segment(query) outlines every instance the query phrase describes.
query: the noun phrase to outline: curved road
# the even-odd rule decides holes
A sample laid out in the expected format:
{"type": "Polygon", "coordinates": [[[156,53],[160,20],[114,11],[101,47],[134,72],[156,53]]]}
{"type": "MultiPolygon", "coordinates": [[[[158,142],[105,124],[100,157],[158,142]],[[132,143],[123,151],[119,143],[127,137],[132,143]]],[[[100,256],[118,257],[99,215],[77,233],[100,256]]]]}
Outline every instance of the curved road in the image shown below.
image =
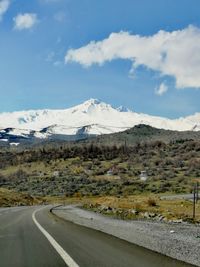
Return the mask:
{"type": "Polygon", "coordinates": [[[103,233],[65,221],[56,217],[49,212],[50,207],[18,207],[14,208],[0,208],[0,267],[79,267],[160,267],[187,267],[191,266],[150,251],[103,233]]]}

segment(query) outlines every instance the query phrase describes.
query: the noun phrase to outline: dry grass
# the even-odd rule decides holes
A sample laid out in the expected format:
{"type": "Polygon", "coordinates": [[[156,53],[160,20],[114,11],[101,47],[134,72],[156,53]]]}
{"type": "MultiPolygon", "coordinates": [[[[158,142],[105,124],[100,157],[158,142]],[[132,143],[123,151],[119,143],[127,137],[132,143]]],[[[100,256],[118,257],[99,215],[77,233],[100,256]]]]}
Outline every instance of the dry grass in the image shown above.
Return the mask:
{"type": "MultiPolygon", "coordinates": [[[[104,197],[88,197],[80,198],[82,197],[70,198],[60,198],[55,200],[55,198],[48,199],[50,202],[67,204],[70,203],[80,203],[90,205],[88,204],[97,205],[102,205],[110,207],[115,208],[126,210],[134,209],[138,211],[144,212],[146,211],[161,214],[168,219],[181,219],[192,218],[193,205],[191,201],[178,199],[174,200],[161,200],[159,195],[154,195],[136,195],[125,197],[121,197],[119,198],[110,196],[104,197]]],[[[200,201],[196,206],[196,219],[200,222],[200,201]]]]}
{"type": "Polygon", "coordinates": [[[42,199],[36,198],[34,198],[27,194],[21,193],[17,193],[17,192],[2,188],[0,188],[0,207],[18,206],[31,205],[40,204],[42,201],[42,199]]]}
{"type": "Polygon", "coordinates": [[[148,206],[151,207],[156,207],[157,206],[156,201],[155,199],[151,198],[150,197],[147,201],[148,206]]]}
{"type": "MultiPolygon", "coordinates": [[[[66,204],[75,204],[80,203],[90,205],[88,204],[98,205],[102,205],[125,210],[135,209],[135,210],[143,212],[147,211],[156,213],[161,214],[168,219],[179,219],[192,218],[193,204],[190,200],[161,200],[159,195],[154,195],[136,195],[125,197],[119,197],[121,198],[111,196],[99,197],[84,197],[78,196],[70,198],[60,197],[47,197],[43,200],[49,203],[68,205],[66,204]]],[[[196,219],[200,222],[200,201],[196,206],[196,219]]]]}

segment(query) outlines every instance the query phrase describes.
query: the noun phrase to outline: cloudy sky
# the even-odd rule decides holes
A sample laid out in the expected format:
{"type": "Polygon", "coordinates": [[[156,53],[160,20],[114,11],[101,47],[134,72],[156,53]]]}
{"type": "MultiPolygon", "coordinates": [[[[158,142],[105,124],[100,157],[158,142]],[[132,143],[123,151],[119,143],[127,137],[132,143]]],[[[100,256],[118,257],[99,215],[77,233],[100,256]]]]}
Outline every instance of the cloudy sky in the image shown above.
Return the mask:
{"type": "Polygon", "coordinates": [[[84,101],[90,98],[97,98],[114,106],[122,105],[135,111],[172,118],[189,115],[200,111],[200,0],[194,0],[78,0],[0,0],[0,112],[29,109],[56,108],[66,108],[84,101]]]}

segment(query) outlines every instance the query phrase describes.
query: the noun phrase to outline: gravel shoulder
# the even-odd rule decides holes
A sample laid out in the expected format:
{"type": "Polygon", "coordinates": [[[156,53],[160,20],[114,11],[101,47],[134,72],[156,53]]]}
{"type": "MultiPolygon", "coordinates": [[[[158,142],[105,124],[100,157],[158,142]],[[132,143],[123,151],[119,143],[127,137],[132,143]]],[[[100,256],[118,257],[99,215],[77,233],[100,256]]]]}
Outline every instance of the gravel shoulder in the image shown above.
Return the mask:
{"type": "Polygon", "coordinates": [[[145,221],[140,220],[136,221],[127,221],[109,218],[99,214],[82,209],[74,205],[70,205],[68,206],[58,207],[52,210],[53,213],[59,217],[77,224],[85,226],[96,230],[101,231],[125,240],[138,245],[157,252],[165,255],[200,267],[200,226],[182,223],[180,224],[159,222],[145,221]]]}

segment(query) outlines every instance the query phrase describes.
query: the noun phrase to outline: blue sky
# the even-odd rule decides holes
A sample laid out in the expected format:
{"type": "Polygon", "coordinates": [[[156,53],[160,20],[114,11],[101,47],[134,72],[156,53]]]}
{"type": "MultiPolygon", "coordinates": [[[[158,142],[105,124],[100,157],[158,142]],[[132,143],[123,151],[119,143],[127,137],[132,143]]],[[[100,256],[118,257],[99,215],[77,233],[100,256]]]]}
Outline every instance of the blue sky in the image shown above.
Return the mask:
{"type": "MultiPolygon", "coordinates": [[[[197,76],[200,63],[199,58],[190,60],[191,56],[199,51],[200,4],[199,0],[116,0],[11,0],[7,10],[1,13],[1,3],[10,0],[0,0],[0,112],[29,109],[58,108],[66,108],[82,102],[90,98],[96,98],[116,106],[123,105],[135,111],[173,118],[200,112],[200,85],[197,76]],[[180,60],[181,54],[177,60],[179,63],[173,71],[173,60],[177,59],[173,56],[169,64],[163,66],[147,58],[149,54],[160,53],[162,47],[155,51],[143,41],[142,37],[161,38],[155,34],[161,30],[165,31],[162,38],[175,31],[177,38],[172,41],[178,43],[179,38],[184,38],[182,43],[188,45],[180,49],[184,54],[188,54],[182,65],[180,60]],[[117,42],[124,41],[113,56],[104,55],[103,40],[108,40],[111,33],[116,33],[117,42]],[[91,41],[100,42],[102,64],[98,63],[99,57],[95,51],[91,53],[92,58],[88,63],[88,59],[83,59],[91,41]],[[135,55],[135,50],[131,46],[135,40],[135,36],[139,36],[139,41],[144,43],[144,50],[147,49],[147,55],[145,59],[142,48],[135,55]],[[130,53],[127,58],[120,54],[116,56],[119,50],[125,51],[130,48],[130,53]],[[185,82],[184,71],[187,67],[191,76],[185,82]],[[131,52],[137,59],[137,65],[131,74],[134,61],[131,52]],[[126,32],[127,38],[131,37],[129,44],[120,32],[126,32]],[[194,40],[196,47],[190,46],[190,41],[194,40]],[[71,50],[70,58],[65,59],[71,50]],[[181,30],[181,37],[178,35],[181,30]]],[[[112,51],[112,46],[116,42],[111,40],[109,44],[112,51]]],[[[171,46],[168,44],[166,52],[171,51],[171,46]]]]}

